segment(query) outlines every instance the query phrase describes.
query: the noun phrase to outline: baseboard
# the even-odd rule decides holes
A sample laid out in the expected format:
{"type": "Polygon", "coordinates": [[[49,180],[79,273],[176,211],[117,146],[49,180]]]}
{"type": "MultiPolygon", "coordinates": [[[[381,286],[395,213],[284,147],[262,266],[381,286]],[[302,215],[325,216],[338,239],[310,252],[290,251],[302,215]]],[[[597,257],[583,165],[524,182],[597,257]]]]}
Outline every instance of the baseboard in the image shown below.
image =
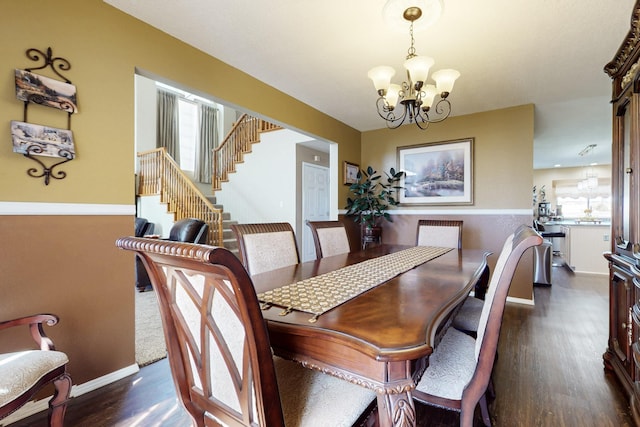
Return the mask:
{"type": "Polygon", "coordinates": [[[507,302],[511,302],[513,303],[531,306],[535,306],[535,302],[533,297],[533,295],[531,299],[518,298],[514,297],[507,297],[507,302]]]}
{"type": "MultiPolygon", "coordinates": [[[[134,364],[95,379],[79,385],[73,385],[70,394],[72,398],[85,394],[117,381],[138,372],[140,368],[137,364],[134,364]]],[[[0,426],[5,426],[23,419],[48,409],[48,403],[52,396],[35,401],[31,401],[7,417],[0,420],[0,426]]]]}

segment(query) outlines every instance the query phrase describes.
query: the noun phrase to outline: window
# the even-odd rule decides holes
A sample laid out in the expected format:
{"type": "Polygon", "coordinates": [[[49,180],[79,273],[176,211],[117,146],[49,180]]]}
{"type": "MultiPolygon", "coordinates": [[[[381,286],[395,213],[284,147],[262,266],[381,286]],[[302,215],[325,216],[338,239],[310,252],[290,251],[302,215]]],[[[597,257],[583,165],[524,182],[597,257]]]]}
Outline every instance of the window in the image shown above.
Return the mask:
{"type": "Polygon", "coordinates": [[[599,178],[597,186],[590,188],[579,186],[580,180],[562,180],[554,181],[553,184],[555,190],[556,206],[561,206],[563,218],[583,218],[588,216],[588,209],[591,209],[590,216],[601,219],[607,219],[611,218],[611,195],[610,180],[606,178],[599,178]]]}
{"type": "Polygon", "coordinates": [[[195,168],[196,149],[198,142],[198,104],[192,101],[181,98],[178,100],[179,112],[180,165],[181,170],[194,172],[195,168]]]}

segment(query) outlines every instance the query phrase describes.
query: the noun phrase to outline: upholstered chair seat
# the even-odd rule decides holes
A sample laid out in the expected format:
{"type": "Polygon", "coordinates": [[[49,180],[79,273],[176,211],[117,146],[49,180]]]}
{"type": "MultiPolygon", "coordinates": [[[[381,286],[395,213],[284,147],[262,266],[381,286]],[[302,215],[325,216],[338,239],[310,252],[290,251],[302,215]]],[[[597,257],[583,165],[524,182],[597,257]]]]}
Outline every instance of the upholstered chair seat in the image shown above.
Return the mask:
{"type": "Polygon", "coordinates": [[[29,349],[0,354],[0,419],[5,418],[27,403],[44,387],[50,383],[54,385],[55,391],[49,402],[48,423],[50,427],[62,427],[72,384],[71,378],[66,371],[66,365],[69,361],[67,354],[55,350],[52,340],[48,338],[43,329],[43,323],[53,327],[58,321],[57,316],[50,314],[38,314],[6,321],[0,322],[0,330],[18,327],[28,327],[31,336],[40,349],[29,349]]]}
{"type": "Polygon", "coordinates": [[[474,297],[468,297],[454,318],[452,324],[455,328],[475,335],[477,332],[479,321],[485,301],[474,297]]]}
{"type": "Polygon", "coordinates": [[[32,388],[46,375],[57,368],[64,366],[69,360],[65,353],[57,351],[28,350],[30,351],[24,351],[0,354],[0,406],[4,406],[11,401],[19,397],[24,391],[32,388]]]}
{"type": "Polygon", "coordinates": [[[317,371],[305,368],[300,364],[277,357],[273,357],[275,366],[279,392],[282,404],[285,426],[317,426],[348,427],[354,425],[376,398],[375,392],[362,387],[317,371]]]}
{"type": "Polygon", "coordinates": [[[429,358],[429,365],[416,389],[428,394],[454,400],[461,400],[464,388],[472,378],[476,365],[474,353],[476,342],[474,338],[454,328],[449,328],[436,348],[434,352],[429,358]]]}
{"type": "Polygon", "coordinates": [[[473,427],[475,408],[479,405],[485,426],[491,426],[486,395],[489,387],[497,349],[502,319],[507,296],[515,270],[524,251],[531,247],[542,243],[542,237],[530,227],[520,226],[505,242],[493,272],[477,327],[477,339],[454,328],[449,328],[429,358],[429,365],[417,385],[413,395],[416,400],[436,406],[460,412],[460,427],[473,427]]]}

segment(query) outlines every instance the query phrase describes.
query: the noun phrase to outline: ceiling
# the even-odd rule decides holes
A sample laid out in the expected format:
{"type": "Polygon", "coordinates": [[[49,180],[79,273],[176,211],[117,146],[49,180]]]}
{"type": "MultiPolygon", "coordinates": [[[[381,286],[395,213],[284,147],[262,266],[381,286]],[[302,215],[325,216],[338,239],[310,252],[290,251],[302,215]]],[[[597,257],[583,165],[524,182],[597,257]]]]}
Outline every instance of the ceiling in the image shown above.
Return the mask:
{"type": "MultiPolygon", "coordinates": [[[[444,12],[433,26],[414,35],[417,54],[432,56],[436,60],[432,69],[453,68],[461,72],[450,97],[453,107],[452,115],[461,115],[533,103],[535,110],[534,168],[582,166],[588,163],[610,163],[611,130],[610,79],[603,71],[604,65],[611,60],[629,29],[634,0],[444,0],[444,12]],[[582,157],[577,154],[589,144],[598,144],[592,152],[582,157]]],[[[361,131],[376,129],[386,126],[375,110],[376,93],[366,71],[377,65],[390,65],[396,69],[395,81],[399,83],[402,66],[409,44],[408,29],[399,30],[386,24],[381,13],[386,0],[189,0],[103,0],[115,7],[175,37],[361,131]]]]}

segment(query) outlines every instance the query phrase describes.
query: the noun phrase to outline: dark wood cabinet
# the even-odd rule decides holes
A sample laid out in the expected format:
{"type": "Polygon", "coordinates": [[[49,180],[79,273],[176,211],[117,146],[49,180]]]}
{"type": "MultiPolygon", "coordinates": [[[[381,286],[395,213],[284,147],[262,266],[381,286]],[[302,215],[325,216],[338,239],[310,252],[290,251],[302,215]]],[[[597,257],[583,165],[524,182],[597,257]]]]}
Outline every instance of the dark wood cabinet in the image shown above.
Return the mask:
{"type": "Polygon", "coordinates": [[[637,0],[631,18],[631,28],[612,61],[605,66],[605,71],[612,79],[613,132],[612,149],[612,249],[604,254],[609,263],[610,295],[609,338],[604,358],[605,367],[616,375],[628,395],[633,417],[636,425],[640,426],[640,0],[637,0]]]}

